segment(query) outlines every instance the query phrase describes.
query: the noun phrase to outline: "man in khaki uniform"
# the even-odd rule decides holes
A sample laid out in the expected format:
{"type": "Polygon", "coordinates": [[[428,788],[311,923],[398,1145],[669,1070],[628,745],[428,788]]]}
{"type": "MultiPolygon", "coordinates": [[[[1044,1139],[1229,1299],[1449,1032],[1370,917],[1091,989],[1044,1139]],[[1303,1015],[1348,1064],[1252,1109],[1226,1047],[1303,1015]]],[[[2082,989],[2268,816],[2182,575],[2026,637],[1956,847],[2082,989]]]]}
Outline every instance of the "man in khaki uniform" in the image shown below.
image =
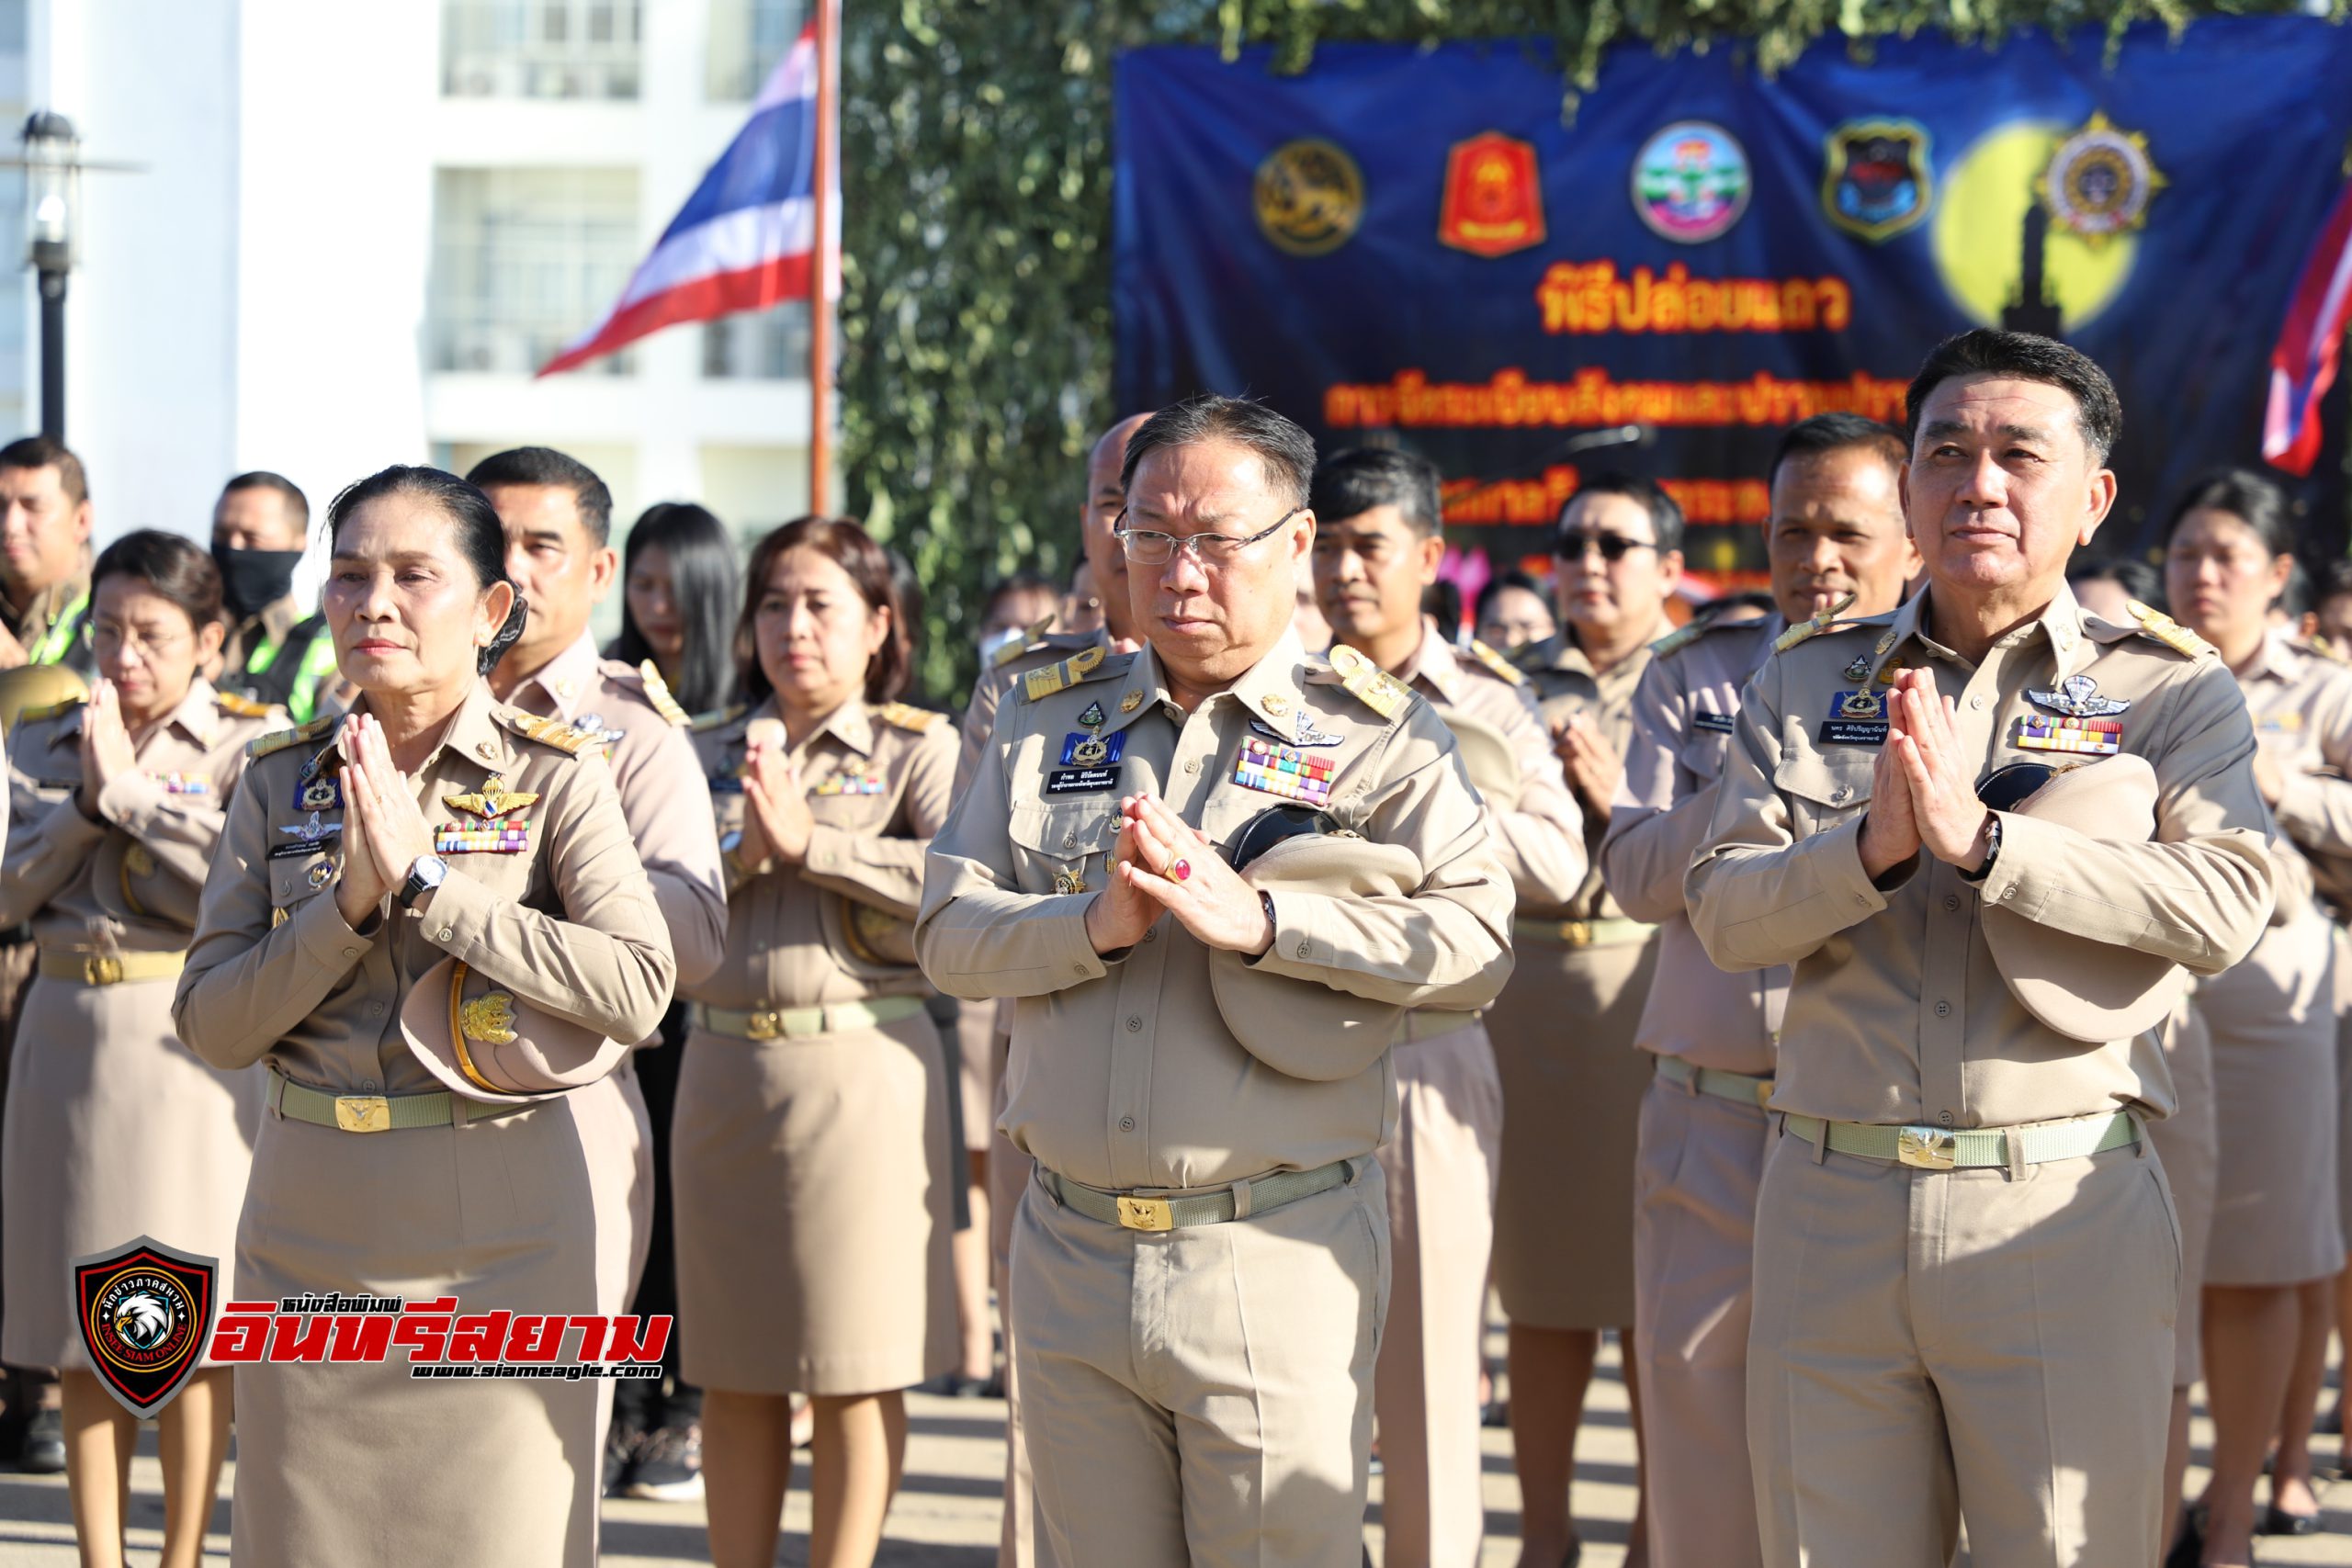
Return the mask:
{"type": "MultiPolygon", "coordinates": [[[[1396,1049],[1397,1134],[1379,1149],[1388,1196],[1393,1280],[1388,1321],[1375,1369],[1374,1396],[1382,1472],[1385,1568],[1476,1568],[1483,1532],[1479,1384],[1494,1188],[1503,1120],[1501,1086],[1486,1029],[1476,1015],[1428,1010],[1408,1014],[1396,1049]]],[[[1572,897],[1587,871],[1583,824],[1521,673],[1482,643],[1459,650],[1420,612],[1422,591],[1435,580],[1443,551],[1439,471],[1425,459],[1402,452],[1362,449],[1337,454],[1317,467],[1309,494],[1317,526],[1311,558],[1318,604],[1340,643],[1424,697],[1464,741],[1465,762],[1494,811],[1498,849],[1521,897],[1548,904],[1572,897]]]]}
{"type": "Polygon", "coordinates": [[[1017,997],[1005,1125],[1038,1169],[1015,1221],[1011,1292],[1016,1375],[1025,1404],[1054,1417],[1023,1425],[1037,1489],[1040,1559],[1055,1563],[1355,1565],[1367,1481],[1373,1361],[1385,1291],[1387,1230],[1375,1150],[1396,1115],[1389,1045],[1406,1008],[1484,1006],[1508,972],[1510,889],[1482,807],[1441,718],[1352,649],[1329,664],[1306,657],[1287,629],[1314,525],[1306,503],[1314,448],[1304,431],[1258,404],[1208,397],[1154,414],[1131,438],[1125,468],[1130,607],[1148,646],[1135,655],[1079,654],[1031,675],[1000,714],[982,767],[933,849],[916,943],[933,982],[962,998],[1017,997]]]}
{"type": "MultiPolygon", "coordinates": [[[[1508,1104],[1496,1213],[1495,1280],[1510,1327],[1510,1408],[1514,1459],[1523,1498],[1524,1561],[1547,1568],[1577,1550],[1570,1500],[1576,1438],[1603,1328],[1619,1328],[1628,1385],[1638,1382],[1634,1348],[1633,1222],[1636,1127],[1652,1066],[1633,1042],[1657,953],[1655,927],[1626,917],[1602,885],[1596,855],[1617,791],[1634,690],[1649,660],[1649,646],[1670,628],[1664,610],[1680,572],[1681,510],[1649,479],[1614,473],[1588,479],[1564,508],[1554,547],[1562,632],[1522,657],[1583,816],[1590,871],[1569,899],[1522,897],[1515,928],[1521,964],[1488,1021],[1508,1104]],[[1561,1224],[1563,1193],[1576,1194],[1573,1223],[1561,1224]]],[[[1637,1508],[1630,1551],[1645,1538],[1645,1515],[1637,1508]]]]}
{"type": "Polygon", "coordinates": [[[1811,620],[1744,692],[1713,822],[1687,881],[1692,924],[1716,964],[1736,971],[1793,964],[1771,1105],[1782,1119],[1758,1197],[1747,1424],[1765,1563],[1945,1562],[1963,1517],[1978,1561],[2142,1568],[2155,1558],[2180,1252],[2166,1185],[2139,1125],[2173,1109],[2173,1089],[2153,1032],[2096,1026],[2111,994],[2164,998],[2177,972],[2218,973],[2249,951],[2270,914],[2274,878],[2245,700],[2208,647],[2151,610],[2125,627],[2087,617],[2064,585],[2066,557],[2109,513],[2116,480],[2103,466],[2121,417],[2106,375],[2075,349],[2029,335],[1977,330],[1940,344],[1911,385],[1905,504],[1926,585],[1900,612],[1847,626],[1811,620]],[[2148,779],[2147,830],[2104,840],[2066,823],[1986,807],[2038,775],[1988,776],[2006,764],[2062,764],[2106,757],[2148,779]],[[2037,946],[2070,965],[2057,981],[2031,963],[2037,946]]]}
{"type": "MultiPolygon", "coordinates": [[[[959,1040],[967,1083],[977,1063],[984,1063],[986,1151],[973,1150],[975,1194],[972,1230],[986,1238],[998,1284],[999,1310],[1006,1337],[1007,1469],[1000,1547],[1001,1568],[1029,1568],[1035,1561],[1034,1486],[1020,1435],[1020,1396],[1012,1369],[1007,1263],[1014,1213],[1033,1174],[1032,1162],[998,1126],[1004,1104],[1004,1069],[1011,1042],[1012,1003],[965,1002],[959,1017],[959,1040]]],[[[1090,449],[1080,528],[1081,552],[1101,600],[1102,626],[1089,633],[1040,633],[1026,644],[1003,649],[978,680],[963,719],[955,795],[960,800],[981,765],[1000,705],[1027,673],[1092,648],[1109,654],[1138,644],[1127,588],[1128,569],[1116,531],[1125,506],[1122,469],[1128,439],[1149,416],[1139,412],[1116,421],[1090,449]]]]}
{"type": "MultiPolygon", "coordinates": [[[[587,628],[592,611],[611,586],[618,563],[608,544],[610,492],[594,472],[562,453],[525,447],[494,455],[475,467],[469,478],[489,496],[507,533],[507,568],[530,606],[524,634],[492,671],[489,683],[500,701],[590,734],[607,760],[623,813],[671,936],[682,987],[702,980],[717,967],[723,953],[728,916],[718,835],[709,812],[680,808],[706,795],[708,786],[684,727],[689,721],[650,663],[639,670],[601,659],[587,628]]],[[[663,1179],[656,1136],[633,1055],[613,1073],[578,1092],[578,1112],[592,1134],[590,1170],[608,1198],[597,1210],[625,1223],[619,1232],[599,1236],[597,1267],[602,1311],[626,1311],[642,1273],[652,1224],[655,1183],[663,1179]]],[[[635,1434],[612,1482],[628,1485],[638,1462],[658,1459],[662,1469],[687,1472],[688,1496],[698,1494],[699,1438],[691,1421],[635,1434]]],[[[608,1414],[614,1385],[602,1382],[603,1402],[608,1414]]]]}
{"type": "Polygon", "coordinates": [[[1765,528],[1777,613],[1758,621],[1700,618],[1658,642],[1634,699],[1624,774],[1600,854],[1609,889],[1630,916],[1660,924],[1657,970],[1635,1039],[1658,1063],[1641,1109],[1634,1244],[1638,1382],[1645,1443],[1664,1461],[1645,1469],[1651,1568],[1736,1568],[1759,1562],[1753,1512],[1721,1502],[1749,1491],[1745,1391],[1756,1190],[1768,1148],[1773,1052],[1789,980],[1784,966],[1731,976],[1713,965],[1690,924],[1682,893],[1685,875],[1711,819],[1741,691],[1788,625],[1838,607],[1859,616],[1892,611],[1919,563],[1906,533],[1896,477],[1907,450],[1896,431],[1853,414],[1824,414],[1785,434],[1771,466],[1771,515],[1765,528]]]}

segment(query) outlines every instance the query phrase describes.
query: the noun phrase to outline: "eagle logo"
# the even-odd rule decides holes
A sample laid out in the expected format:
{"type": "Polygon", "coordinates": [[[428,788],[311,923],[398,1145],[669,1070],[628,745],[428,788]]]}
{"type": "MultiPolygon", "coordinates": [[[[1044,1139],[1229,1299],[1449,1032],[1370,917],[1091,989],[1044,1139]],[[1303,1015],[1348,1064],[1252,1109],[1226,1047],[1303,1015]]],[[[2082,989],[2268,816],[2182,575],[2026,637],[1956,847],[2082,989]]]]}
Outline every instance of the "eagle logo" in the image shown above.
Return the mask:
{"type": "Polygon", "coordinates": [[[136,1289],[118,1298],[112,1304],[110,1325],[124,1341],[138,1350],[152,1349],[163,1342],[173,1325],[173,1310],[154,1290],[136,1289]]]}

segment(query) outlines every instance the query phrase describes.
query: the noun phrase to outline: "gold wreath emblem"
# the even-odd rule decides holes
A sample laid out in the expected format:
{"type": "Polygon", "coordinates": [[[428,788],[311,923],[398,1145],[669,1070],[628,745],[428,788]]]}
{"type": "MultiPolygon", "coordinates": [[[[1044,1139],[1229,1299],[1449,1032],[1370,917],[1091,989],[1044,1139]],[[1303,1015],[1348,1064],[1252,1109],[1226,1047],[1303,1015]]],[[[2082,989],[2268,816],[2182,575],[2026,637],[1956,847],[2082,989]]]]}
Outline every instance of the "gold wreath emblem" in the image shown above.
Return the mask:
{"type": "Polygon", "coordinates": [[[491,992],[480,998],[464,1003],[461,1010],[461,1032],[465,1038],[484,1043],[507,1044],[516,1041],[513,998],[504,992],[491,992]]]}
{"type": "Polygon", "coordinates": [[[1261,230],[1274,245],[1295,255],[1323,255],[1344,244],[1359,228],[1365,195],[1362,174],[1353,160],[1336,144],[1316,138],[1287,142],[1261,163],[1253,182],[1253,200],[1261,230]]]}
{"type": "Polygon", "coordinates": [[[486,781],[481,792],[444,795],[445,804],[455,810],[487,819],[495,819],[537,803],[540,797],[537,793],[507,791],[503,777],[494,775],[486,781]]]}

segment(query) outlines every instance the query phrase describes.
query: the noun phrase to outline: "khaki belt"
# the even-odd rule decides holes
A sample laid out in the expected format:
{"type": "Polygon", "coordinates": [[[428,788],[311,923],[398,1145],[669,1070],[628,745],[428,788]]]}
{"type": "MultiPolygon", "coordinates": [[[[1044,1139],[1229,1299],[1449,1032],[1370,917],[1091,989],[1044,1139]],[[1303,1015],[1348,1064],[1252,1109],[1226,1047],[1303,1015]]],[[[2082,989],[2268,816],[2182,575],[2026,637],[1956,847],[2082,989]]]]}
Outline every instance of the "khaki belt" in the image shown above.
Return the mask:
{"type": "Polygon", "coordinates": [[[1395,1039],[1395,1043],[1407,1044],[1434,1039],[1464,1030],[1480,1021],[1484,1014],[1477,1011],[1457,1011],[1440,1010],[1416,1010],[1407,1013],[1398,1024],[1395,1039]]]}
{"type": "Polygon", "coordinates": [[[1820,1148],[1826,1126],[1828,1151],[1931,1170],[2010,1166],[2012,1134],[2018,1145],[2017,1164],[2030,1165],[2086,1156],[2139,1143],[2139,1125],[2130,1113],[2120,1111],[2003,1128],[1956,1130],[1927,1125],[1900,1126],[1832,1122],[1792,1114],[1784,1118],[1785,1132],[1820,1148]]]}
{"type": "Polygon", "coordinates": [[[175,977],[185,969],[186,953],[175,952],[141,952],[114,954],[91,953],[43,947],[38,956],[38,973],[44,977],[96,987],[175,977]]]}
{"type": "Polygon", "coordinates": [[[1677,1056],[1658,1055],[1656,1069],[1658,1077],[1677,1085],[1694,1089],[1699,1092],[1756,1108],[1767,1108],[1774,1085],[1774,1078],[1697,1066],[1677,1056]]]}
{"type": "Polygon", "coordinates": [[[1644,941],[1657,929],[1655,925],[1621,917],[1605,917],[1589,919],[1575,919],[1563,921],[1515,919],[1512,927],[1516,935],[1559,942],[1576,948],[1620,946],[1644,941]]]}
{"type": "Polygon", "coordinates": [[[925,1011],[922,999],[913,997],[888,997],[867,1002],[736,1012],[695,1004],[689,1010],[689,1025],[720,1035],[758,1042],[813,1037],[852,1029],[878,1027],[925,1011]]]}
{"type": "Polygon", "coordinates": [[[502,1116],[529,1106],[474,1101],[443,1090],[398,1096],[334,1094],[288,1080],[273,1066],[268,1071],[266,1107],[289,1119],[354,1134],[369,1134],[424,1127],[438,1127],[502,1116]]]}
{"type": "Polygon", "coordinates": [[[1155,1232],[1227,1222],[1260,1214],[1352,1181],[1355,1176],[1349,1161],[1340,1160],[1306,1171],[1287,1170],[1195,1194],[1179,1195],[1108,1191],[1071,1180],[1039,1166],[1036,1178],[1050,1196],[1086,1218],[1136,1231],[1155,1232]]]}

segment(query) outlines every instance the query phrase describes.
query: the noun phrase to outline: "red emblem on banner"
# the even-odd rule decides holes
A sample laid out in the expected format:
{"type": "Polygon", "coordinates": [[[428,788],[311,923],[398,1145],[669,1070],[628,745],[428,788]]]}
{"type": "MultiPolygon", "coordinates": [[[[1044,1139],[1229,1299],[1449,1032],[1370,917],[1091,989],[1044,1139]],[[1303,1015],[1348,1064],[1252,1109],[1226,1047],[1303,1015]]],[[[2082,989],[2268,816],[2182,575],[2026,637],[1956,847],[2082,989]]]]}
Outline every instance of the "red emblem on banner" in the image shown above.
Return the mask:
{"type": "Polygon", "coordinates": [[[1545,237],[1534,147],[1496,132],[1487,132],[1453,145],[1450,151],[1438,236],[1444,244],[1483,256],[1497,257],[1542,243],[1545,237]]]}

